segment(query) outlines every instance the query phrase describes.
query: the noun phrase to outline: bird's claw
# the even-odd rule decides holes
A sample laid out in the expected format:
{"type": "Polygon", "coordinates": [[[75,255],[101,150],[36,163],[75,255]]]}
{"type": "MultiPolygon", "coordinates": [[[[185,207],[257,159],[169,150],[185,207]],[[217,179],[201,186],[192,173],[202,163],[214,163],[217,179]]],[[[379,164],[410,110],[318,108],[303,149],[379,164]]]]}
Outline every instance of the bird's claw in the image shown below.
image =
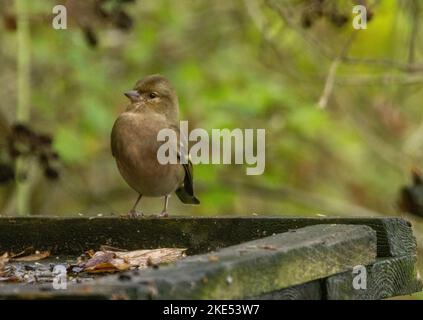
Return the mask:
{"type": "Polygon", "coordinates": [[[169,215],[166,211],[162,211],[161,213],[156,216],[159,218],[165,218],[169,216],[169,215]]]}
{"type": "Polygon", "coordinates": [[[135,218],[142,217],[145,215],[141,212],[137,212],[136,210],[130,210],[132,211],[128,212],[127,216],[130,218],[135,218]]]}

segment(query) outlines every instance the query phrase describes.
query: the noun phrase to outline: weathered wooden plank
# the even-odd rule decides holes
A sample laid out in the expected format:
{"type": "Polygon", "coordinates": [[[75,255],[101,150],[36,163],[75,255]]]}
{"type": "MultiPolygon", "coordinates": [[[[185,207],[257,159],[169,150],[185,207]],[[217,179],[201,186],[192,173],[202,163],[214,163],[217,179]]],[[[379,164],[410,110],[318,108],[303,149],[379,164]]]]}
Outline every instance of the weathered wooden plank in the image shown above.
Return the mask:
{"type": "Polygon", "coordinates": [[[353,278],[358,274],[354,274],[350,271],[337,275],[332,276],[326,279],[326,290],[328,299],[339,300],[358,300],[381,299],[395,296],[411,294],[422,290],[422,284],[416,268],[416,256],[405,256],[400,257],[380,259],[375,263],[366,267],[367,273],[367,289],[354,289],[353,284],[353,278]]]}
{"type": "Polygon", "coordinates": [[[281,233],[311,225],[324,224],[344,224],[367,225],[377,232],[377,251],[378,257],[385,257],[411,255],[416,254],[416,243],[409,222],[401,218],[297,218],[275,217],[175,217],[164,219],[147,218],[137,219],[127,219],[114,217],[108,218],[59,218],[43,217],[9,218],[2,217],[0,221],[0,252],[12,250],[18,252],[30,246],[43,250],[49,249],[55,254],[79,254],[89,249],[97,249],[104,244],[129,249],[168,247],[187,247],[189,254],[197,254],[271,235],[275,233],[281,233]]]}
{"type": "Polygon", "coordinates": [[[93,285],[79,288],[85,291],[100,287],[103,292],[108,287],[115,293],[120,292],[132,298],[141,299],[155,298],[162,299],[232,299],[249,297],[263,294],[332,275],[349,269],[358,264],[367,264],[373,262],[376,258],[376,238],[375,231],[366,226],[336,225],[319,225],[307,227],[222,249],[212,255],[201,255],[189,257],[172,265],[155,270],[148,270],[141,272],[130,272],[122,276],[110,276],[104,279],[100,279],[93,285]]]}
{"type": "Polygon", "coordinates": [[[320,280],[313,281],[279,290],[268,293],[262,295],[249,298],[247,299],[256,300],[323,300],[324,296],[322,289],[322,281],[320,280]]]}

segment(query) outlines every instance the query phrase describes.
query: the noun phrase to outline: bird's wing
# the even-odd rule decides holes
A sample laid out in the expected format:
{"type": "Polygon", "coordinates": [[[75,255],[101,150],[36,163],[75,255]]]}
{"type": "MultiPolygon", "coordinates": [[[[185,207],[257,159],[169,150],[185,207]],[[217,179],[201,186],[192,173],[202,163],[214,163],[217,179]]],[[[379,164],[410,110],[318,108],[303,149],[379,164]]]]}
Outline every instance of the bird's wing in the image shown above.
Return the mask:
{"type": "Polygon", "coordinates": [[[171,125],[170,128],[175,131],[178,140],[181,147],[177,151],[177,157],[181,162],[183,166],[185,171],[184,188],[188,193],[188,194],[192,196],[194,195],[193,184],[193,167],[188,150],[188,144],[187,146],[188,141],[186,138],[176,125],[171,125]]]}
{"type": "Polygon", "coordinates": [[[116,132],[115,131],[116,125],[118,120],[117,119],[112,129],[111,136],[111,151],[114,158],[116,156],[117,146],[116,132]]]}

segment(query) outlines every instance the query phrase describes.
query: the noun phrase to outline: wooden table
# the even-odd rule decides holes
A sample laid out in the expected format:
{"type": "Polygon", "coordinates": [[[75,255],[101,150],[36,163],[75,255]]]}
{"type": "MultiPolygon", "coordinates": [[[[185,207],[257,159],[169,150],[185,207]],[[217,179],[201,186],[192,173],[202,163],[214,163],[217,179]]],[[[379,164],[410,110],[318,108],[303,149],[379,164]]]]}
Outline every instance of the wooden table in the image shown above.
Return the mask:
{"type": "Polygon", "coordinates": [[[2,217],[0,221],[0,254],[5,251],[18,252],[31,246],[39,250],[49,250],[55,255],[79,255],[88,249],[97,249],[104,244],[130,250],[166,247],[179,247],[188,248],[188,257],[171,265],[154,269],[130,271],[106,276],[88,283],[69,286],[67,290],[55,290],[49,285],[22,285],[0,284],[0,298],[75,298],[182,299],[378,299],[414,293],[423,290],[416,268],[416,242],[409,222],[400,218],[303,218],[269,217],[176,217],[162,219],[152,218],[127,219],[114,217],[104,218],[16,217],[2,217]]]}

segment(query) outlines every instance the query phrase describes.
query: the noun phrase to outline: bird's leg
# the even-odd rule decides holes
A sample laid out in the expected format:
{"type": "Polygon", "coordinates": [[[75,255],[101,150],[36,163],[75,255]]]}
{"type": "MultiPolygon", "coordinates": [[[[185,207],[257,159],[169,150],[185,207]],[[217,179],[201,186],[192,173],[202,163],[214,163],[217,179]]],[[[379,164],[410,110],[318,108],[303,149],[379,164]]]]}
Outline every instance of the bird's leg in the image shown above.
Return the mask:
{"type": "Polygon", "coordinates": [[[131,218],[135,218],[140,216],[144,216],[143,215],[142,213],[138,213],[136,210],[136,208],[142,197],[142,193],[141,195],[140,193],[135,203],[130,211],[129,210],[128,216],[131,218]]]}
{"type": "Polygon", "coordinates": [[[166,195],[165,198],[164,207],[162,211],[158,216],[159,217],[168,217],[167,209],[168,203],[168,202],[170,195],[166,195]]]}

